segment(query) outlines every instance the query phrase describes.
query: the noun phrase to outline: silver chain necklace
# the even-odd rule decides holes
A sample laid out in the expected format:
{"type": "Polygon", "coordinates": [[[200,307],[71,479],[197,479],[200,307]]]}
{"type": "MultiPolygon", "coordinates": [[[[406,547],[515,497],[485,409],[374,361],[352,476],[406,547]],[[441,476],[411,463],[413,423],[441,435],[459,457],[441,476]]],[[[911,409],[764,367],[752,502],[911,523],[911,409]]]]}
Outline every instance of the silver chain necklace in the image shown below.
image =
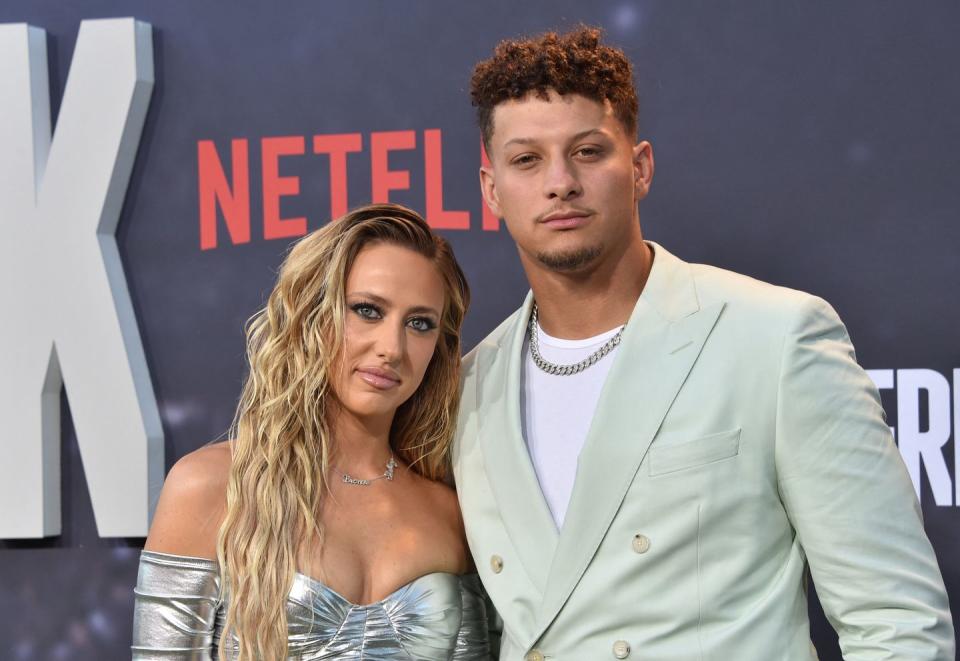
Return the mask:
{"type": "Polygon", "coordinates": [[[345,483],[358,486],[368,486],[373,482],[383,479],[389,481],[393,481],[394,477],[394,470],[397,465],[392,454],[386,465],[386,471],[381,475],[374,478],[367,479],[355,478],[351,476],[347,473],[342,471],[337,470],[342,473],[342,481],[345,483]]]}
{"type": "Polygon", "coordinates": [[[539,352],[538,329],[538,307],[534,302],[529,324],[530,342],[530,347],[532,358],[537,367],[548,374],[564,376],[578,374],[596,363],[611,352],[620,342],[627,324],[623,325],[618,332],[592,354],[575,364],[563,365],[552,363],[543,358],[539,352]]]}

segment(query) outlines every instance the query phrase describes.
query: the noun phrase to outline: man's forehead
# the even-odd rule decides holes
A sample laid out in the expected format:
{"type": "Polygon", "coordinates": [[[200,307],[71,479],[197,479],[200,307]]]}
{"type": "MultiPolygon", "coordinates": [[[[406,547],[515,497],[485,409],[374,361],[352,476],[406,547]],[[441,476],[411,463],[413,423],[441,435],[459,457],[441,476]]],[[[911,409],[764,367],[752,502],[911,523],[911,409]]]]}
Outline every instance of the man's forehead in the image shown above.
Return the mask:
{"type": "Polygon", "coordinates": [[[607,100],[600,102],[578,94],[560,95],[550,89],[548,98],[542,98],[532,92],[521,98],[503,101],[495,106],[492,116],[492,142],[501,145],[514,140],[524,141],[536,137],[532,133],[564,131],[573,134],[599,130],[609,129],[616,120],[611,103],[607,100]],[[565,122],[561,126],[557,124],[558,120],[565,122]]]}
{"type": "Polygon", "coordinates": [[[535,91],[530,91],[523,97],[507,99],[497,104],[494,108],[494,115],[529,108],[541,108],[546,105],[553,107],[566,107],[575,108],[582,112],[589,109],[601,114],[613,114],[613,108],[608,98],[600,101],[575,93],[560,94],[551,88],[543,95],[535,91]]]}

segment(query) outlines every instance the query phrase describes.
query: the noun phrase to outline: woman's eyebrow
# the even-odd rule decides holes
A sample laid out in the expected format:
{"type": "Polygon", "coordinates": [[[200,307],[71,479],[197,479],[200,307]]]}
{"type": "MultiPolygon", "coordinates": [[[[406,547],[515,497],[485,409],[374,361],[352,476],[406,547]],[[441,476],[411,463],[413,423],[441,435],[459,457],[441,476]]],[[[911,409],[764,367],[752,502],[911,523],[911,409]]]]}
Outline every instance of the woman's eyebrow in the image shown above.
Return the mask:
{"type": "Polygon", "coordinates": [[[346,298],[363,298],[386,307],[390,306],[389,301],[381,296],[378,295],[371,292],[359,291],[347,293],[346,298]]]}
{"type": "MultiPolygon", "coordinates": [[[[360,291],[347,293],[347,298],[364,298],[385,308],[389,308],[393,305],[385,298],[372,292],[360,291]]],[[[407,311],[408,314],[431,314],[437,317],[440,317],[440,312],[433,307],[420,305],[411,307],[407,311]]]]}
{"type": "Polygon", "coordinates": [[[409,309],[407,313],[422,314],[431,314],[438,317],[441,315],[436,309],[428,306],[414,306],[409,309]]]}

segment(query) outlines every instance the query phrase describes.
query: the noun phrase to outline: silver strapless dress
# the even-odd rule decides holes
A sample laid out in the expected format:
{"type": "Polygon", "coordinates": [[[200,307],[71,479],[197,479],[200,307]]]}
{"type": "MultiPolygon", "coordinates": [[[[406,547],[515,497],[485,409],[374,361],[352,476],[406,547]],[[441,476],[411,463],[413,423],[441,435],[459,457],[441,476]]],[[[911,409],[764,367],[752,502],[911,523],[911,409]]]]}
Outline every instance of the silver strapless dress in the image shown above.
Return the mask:
{"type": "MultiPolygon", "coordinates": [[[[316,660],[412,660],[421,661],[490,660],[486,613],[480,584],[477,575],[461,576],[445,573],[431,573],[416,579],[374,604],[355,605],[322,583],[297,573],[287,601],[289,659],[316,660]]],[[[142,551],[135,595],[132,651],[134,660],[216,660],[228,601],[221,595],[218,563],[204,559],[142,551]]],[[[235,658],[233,644],[227,646],[228,659],[235,658]]]]}

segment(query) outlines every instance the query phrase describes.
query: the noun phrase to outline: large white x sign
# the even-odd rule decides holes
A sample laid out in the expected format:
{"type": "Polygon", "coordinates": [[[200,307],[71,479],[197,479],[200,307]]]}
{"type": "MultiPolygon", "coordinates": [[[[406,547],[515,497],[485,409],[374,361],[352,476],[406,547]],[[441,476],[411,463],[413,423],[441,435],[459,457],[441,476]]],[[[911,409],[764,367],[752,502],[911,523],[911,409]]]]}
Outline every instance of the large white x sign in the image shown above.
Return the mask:
{"type": "Polygon", "coordinates": [[[82,21],[54,136],[51,140],[45,31],[22,24],[0,25],[0,451],[0,538],[36,538],[60,533],[60,390],[65,385],[100,536],[145,536],[163,477],[163,438],[160,419],[116,241],[114,235],[153,88],[152,27],[132,19],[82,21]]]}

